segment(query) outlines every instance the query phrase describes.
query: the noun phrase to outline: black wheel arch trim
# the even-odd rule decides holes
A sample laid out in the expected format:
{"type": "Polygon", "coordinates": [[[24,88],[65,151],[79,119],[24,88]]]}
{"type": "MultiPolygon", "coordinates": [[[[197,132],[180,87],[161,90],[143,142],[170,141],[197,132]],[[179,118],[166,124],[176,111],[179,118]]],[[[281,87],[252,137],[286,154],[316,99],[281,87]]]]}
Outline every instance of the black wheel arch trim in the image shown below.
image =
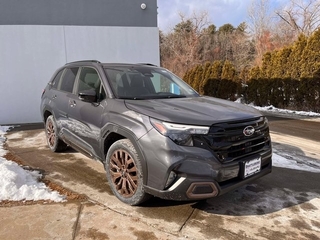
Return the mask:
{"type": "MultiPolygon", "coordinates": [[[[119,125],[113,123],[109,123],[104,127],[102,128],[101,133],[102,138],[101,145],[102,152],[100,153],[104,155],[105,150],[105,144],[104,144],[106,139],[110,134],[115,133],[120,135],[127,139],[129,139],[135,148],[140,159],[143,172],[143,184],[146,185],[147,183],[148,178],[147,161],[139,144],[137,143],[139,139],[137,137],[133,132],[119,125]]],[[[106,160],[105,161],[106,153],[103,159],[104,163],[106,160]]]]}
{"type": "Polygon", "coordinates": [[[53,115],[53,116],[56,121],[56,118],[53,110],[47,106],[44,106],[41,111],[42,112],[41,116],[44,123],[45,123],[46,120],[45,113],[48,112],[51,114],[48,116],[53,115]]]}

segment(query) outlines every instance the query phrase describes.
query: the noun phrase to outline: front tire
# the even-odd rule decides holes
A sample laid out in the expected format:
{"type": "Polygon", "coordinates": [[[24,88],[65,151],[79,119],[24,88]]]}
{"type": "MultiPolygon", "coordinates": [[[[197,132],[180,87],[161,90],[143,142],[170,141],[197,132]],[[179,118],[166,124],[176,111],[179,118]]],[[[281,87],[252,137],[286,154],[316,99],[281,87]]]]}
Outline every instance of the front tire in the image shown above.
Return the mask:
{"type": "Polygon", "coordinates": [[[115,196],[120,200],[125,203],[133,206],[138,205],[150,198],[150,195],[145,192],[143,184],[143,173],[140,159],[132,143],[127,139],[122,139],[112,144],[110,148],[106,157],[106,161],[105,166],[107,178],[111,188],[115,196]]]}
{"type": "Polygon", "coordinates": [[[47,119],[46,121],[45,128],[47,143],[51,151],[55,152],[59,152],[63,151],[67,148],[67,144],[60,140],[58,136],[58,132],[56,124],[53,116],[51,114],[47,119]]]}

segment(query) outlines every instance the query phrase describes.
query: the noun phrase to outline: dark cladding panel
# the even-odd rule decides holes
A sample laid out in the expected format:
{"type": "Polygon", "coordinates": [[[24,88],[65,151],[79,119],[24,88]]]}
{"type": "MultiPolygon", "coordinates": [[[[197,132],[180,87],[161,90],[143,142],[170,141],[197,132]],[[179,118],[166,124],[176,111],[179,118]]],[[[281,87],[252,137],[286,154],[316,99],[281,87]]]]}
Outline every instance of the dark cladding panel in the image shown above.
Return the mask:
{"type": "Polygon", "coordinates": [[[0,25],[69,25],[92,26],[121,26],[144,27],[157,27],[157,0],[0,0],[0,25]],[[145,3],[147,7],[144,11],[141,7],[141,3],[145,3]]]}

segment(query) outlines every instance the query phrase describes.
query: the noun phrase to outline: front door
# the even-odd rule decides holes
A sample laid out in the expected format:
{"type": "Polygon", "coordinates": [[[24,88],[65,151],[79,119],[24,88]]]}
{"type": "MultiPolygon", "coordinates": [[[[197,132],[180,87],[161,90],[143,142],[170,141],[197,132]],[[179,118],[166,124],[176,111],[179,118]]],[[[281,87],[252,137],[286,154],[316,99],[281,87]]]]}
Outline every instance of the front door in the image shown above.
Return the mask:
{"type": "Polygon", "coordinates": [[[99,156],[100,150],[100,138],[101,140],[100,131],[101,127],[102,115],[105,111],[107,104],[105,91],[98,73],[94,68],[86,67],[82,67],[77,81],[76,91],[75,89],[76,94],[69,98],[69,110],[68,108],[69,117],[68,115],[69,120],[72,124],[72,131],[75,137],[74,141],[78,148],[79,148],[91,156],[99,156]],[[96,92],[96,101],[92,102],[86,102],[79,99],[79,93],[83,92],[93,90],[96,92]]]}

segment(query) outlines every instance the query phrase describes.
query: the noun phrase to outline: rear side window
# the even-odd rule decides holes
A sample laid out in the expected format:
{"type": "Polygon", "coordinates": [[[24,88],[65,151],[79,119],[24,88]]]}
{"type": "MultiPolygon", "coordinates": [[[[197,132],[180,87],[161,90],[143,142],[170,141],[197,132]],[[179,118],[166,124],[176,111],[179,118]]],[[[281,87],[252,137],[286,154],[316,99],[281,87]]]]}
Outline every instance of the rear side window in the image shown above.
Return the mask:
{"type": "Polygon", "coordinates": [[[59,81],[60,83],[61,76],[63,71],[61,69],[61,72],[60,70],[54,78],[52,82],[51,81],[52,88],[57,89],[58,87],[59,81]]]}
{"type": "Polygon", "coordinates": [[[65,72],[61,81],[60,88],[61,91],[69,92],[72,93],[74,84],[75,83],[75,79],[78,71],[78,68],[67,68],[65,71],[65,72]]]}

